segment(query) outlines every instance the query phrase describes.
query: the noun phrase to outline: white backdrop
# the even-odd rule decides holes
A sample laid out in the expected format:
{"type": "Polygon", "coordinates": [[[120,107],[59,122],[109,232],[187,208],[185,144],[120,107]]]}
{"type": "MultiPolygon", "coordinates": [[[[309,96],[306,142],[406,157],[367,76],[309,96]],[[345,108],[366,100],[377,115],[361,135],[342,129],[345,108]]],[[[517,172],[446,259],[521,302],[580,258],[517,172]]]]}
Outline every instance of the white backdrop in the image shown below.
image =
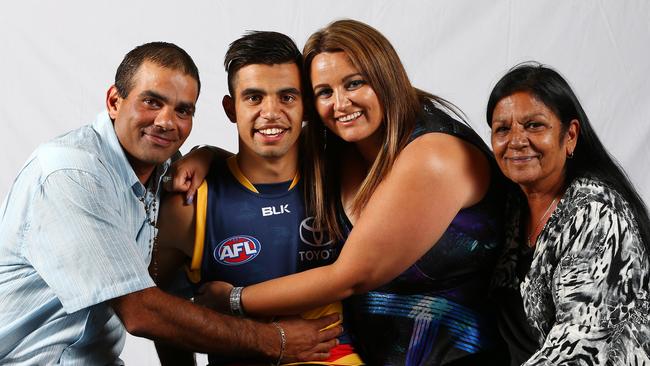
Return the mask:
{"type": "MultiPolygon", "coordinates": [[[[98,111],[103,110],[105,93],[124,54],[137,45],[150,41],[161,40],[177,43],[192,55],[200,70],[203,85],[193,131],[183,150],[197,144],[210,143],[233,150],[236,146],[236,130],[221,110],[220,101],[227,88],[222,62],[227,45],[247,30],[276,30],[290,35],[301,46],[312,32],[337,18],[354,18],[373,25],[389,38],[402,58],[414,85],[447,98],[463,109],[475,129],[486,139],[485,106],[490,90],[507,69],[520,61],[535,60],[554,66],[570,81],[603,142],[622,164],[646,200],[650,199],[650,149],[646,142],[650,135],[650,2],[644,0],[524,1],[511,0],[493,1],[450,0],[442,1],[331,0],[326,2],[284,1],[122,1],[40,1],[24,0],[5,2],[0,6],[0,169],[0,195],[4,197],[22,164],[37,145],[67,131],[91,122],[98,111]]],[[[129,337],[122,357],[129,365],[156,365],[157,359],[149,341],[129,337]]]]}

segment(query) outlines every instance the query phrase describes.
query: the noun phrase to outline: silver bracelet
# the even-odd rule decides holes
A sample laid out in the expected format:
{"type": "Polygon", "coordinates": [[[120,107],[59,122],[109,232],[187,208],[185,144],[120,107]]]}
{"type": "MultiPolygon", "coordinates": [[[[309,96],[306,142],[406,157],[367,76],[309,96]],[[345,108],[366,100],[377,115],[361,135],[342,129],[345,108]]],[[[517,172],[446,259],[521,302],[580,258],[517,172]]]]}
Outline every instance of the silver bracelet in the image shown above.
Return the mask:
{"type": "Polygon", "coordinates": [[[229,298],[230,305],[230,309],[232,314],[241,316],[245,315],[242,304],[241,296],[243,287],[232,287],[229,298]]]}
{"type": "Polygon", "coordinates": [[[272,323],[277,329],[280,336],[281,342],[281,344],[279,356],[277,361],[275,365],[280,366],[286,346],[286,334],[284,330],[279,324],[279,323],[274,321],[272,323]]]}

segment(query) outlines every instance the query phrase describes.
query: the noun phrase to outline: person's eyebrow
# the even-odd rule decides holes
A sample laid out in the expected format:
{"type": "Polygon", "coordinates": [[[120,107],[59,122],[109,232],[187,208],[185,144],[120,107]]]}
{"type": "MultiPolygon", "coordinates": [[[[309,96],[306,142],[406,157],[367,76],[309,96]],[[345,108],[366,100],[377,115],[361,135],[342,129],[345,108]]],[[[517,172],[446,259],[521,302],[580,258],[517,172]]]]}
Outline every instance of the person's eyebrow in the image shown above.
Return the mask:
{"type": "MultiPolygon", "coordinates": [[[[169,98],[155,91],[151,90],[146,90],[140,93],[140,97],[150,97],[159,100],[164,103],[169,103],[169,98]]],[[[181,101],[176,104],[174,108],[177,109],[188,109],[193,116],[196,108],[194,102],[181,101]]]]}
{"type": "MultiPolygon", "coordinates": [[[[522,116],[522,118],[517,118],[515,121],[519,123],[528,121],[533,118],[539,116],[545,117],[544,113],[534,112],[522,116]]],[[[494,115],[493,118],[492,123],[503,123],[509,120],[509,116],[507,115],[494,115]]]]}
{"type": "MultiPolygon", "coordinates": [[[[344,82],[345,82],[352,78],[359,76],[363,78],[365,78],[365,77],[362,73],[356,72],[358,73],[353,73],[345,76],[341,79],[343,83],[344,82]]],[[[329,84],[325,83],[320,84],[314,85],[312,87],[314,90],[325,87],[329,87],[329,84]]]]}
{"type": "Polygon", "coordinates": [[[302,94],[299,89],[292,87],[288,87],[286,88],[281,88],[278,92],[278,94],[293,94],[300,95],[302,94]]]}
{"type": "Polygon", "coordinates": [[[360,77],[365,78],[365,76],[361,73],[357,72],[357,73],[350,74],[346,76],[342,79],[342,82],[345,82],[355,77],[360,77]]]}
{"type": "Polygon", "coordinates": [[[244,96],[253,94],[257,94],[266,95],[266,93],[264,90],[256,88],[246,88],[241,91],[240,95],[244,96]]]}
{"type": "Polygon", "coordinates": [[[190,102],[180,102],[176,105],[176,109],[187,109],[193,116],[196,108],[194,103],[190,102]]]}
{"type": "Polygon", "coordinates": [[[522,121],[527,121],[534,118],[539,116],[546,117],[544,113],[538,112],[532,112],[534,113],[530,113],[523,116],[522,121]]]}
{"type": "Polygon", "coordinates": [[[161,94],[152,90],[146,90],[140,93],[140,95],[141,97],[146,96],[156,99],[166,103],[169,102],[169,99],[161,94]]]}

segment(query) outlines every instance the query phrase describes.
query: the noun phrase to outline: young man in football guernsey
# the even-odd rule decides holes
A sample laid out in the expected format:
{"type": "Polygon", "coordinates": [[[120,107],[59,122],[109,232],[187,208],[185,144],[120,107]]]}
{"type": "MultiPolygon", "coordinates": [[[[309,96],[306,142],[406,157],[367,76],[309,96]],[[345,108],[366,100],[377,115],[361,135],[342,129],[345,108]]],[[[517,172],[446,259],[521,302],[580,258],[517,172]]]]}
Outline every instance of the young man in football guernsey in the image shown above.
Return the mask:
{"type": "MultiPolygon", "coordinates": [[[[300,70],[303,56],[289,37],[275,32],[250,32],[231,44],[226,54],[224,63],[228,76],[229,95],[224,96],[222,103],[228,118],[237,125],[239,140],[239,153],[226,159],[215,157],[208,175],[196,194],[193,204],[187,205],[182,194],[170,195],[162,205],[160,221],[159,276],[164,281],[183,263],[187,264],[187,275],[196,288],[209,281],[225,281],[237,286],[245,286],[334,262],[342,244],[332,240],[312,228],[312,219],[305,211],[299,154],[304,105],[300,70]]],[[[345,336],[339,339],[339,345],[332,349],[327,360],[314,363],[336,365],[358,365],[362,363],[345,336]]],[[[301,315],[306,318],[316,318],[342,309],[338,303],[301,315]]],[[[229,364],[234,360],[209,354],[210,364],[229,364]]],[[[158,346],[159,354],[164,364],[170,348],[158,346]]],[[[174,358],[173,363],[178,365],[179,360],[174,358]]]]}

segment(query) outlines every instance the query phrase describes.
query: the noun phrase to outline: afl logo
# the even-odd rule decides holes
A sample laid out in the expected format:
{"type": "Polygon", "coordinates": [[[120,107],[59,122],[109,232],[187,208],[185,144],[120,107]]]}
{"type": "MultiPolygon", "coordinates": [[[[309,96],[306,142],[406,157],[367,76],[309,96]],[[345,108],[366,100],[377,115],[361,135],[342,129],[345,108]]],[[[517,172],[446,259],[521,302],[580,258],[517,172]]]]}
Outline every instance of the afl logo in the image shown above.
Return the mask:
{"type": "Polygon", "coordinates": [[[308,217],[302,221],[300,225],[300,237],[302,242],[311,246],[317,247],[321,247],[329,245],[335,241],[330,239],[326,232],[321,231],[317,231],[313,226],[314,221],[314,217],[308,217]]]}
{"type": "Polygon", "coordinates": [[[224,265],[232,266],[244,264],[254,259],[261,252],[261,244],[256,238],[244,235],[240,235],[231,237],[221,242],[214,251],[213,255],[216,261],[224,265]]]}

